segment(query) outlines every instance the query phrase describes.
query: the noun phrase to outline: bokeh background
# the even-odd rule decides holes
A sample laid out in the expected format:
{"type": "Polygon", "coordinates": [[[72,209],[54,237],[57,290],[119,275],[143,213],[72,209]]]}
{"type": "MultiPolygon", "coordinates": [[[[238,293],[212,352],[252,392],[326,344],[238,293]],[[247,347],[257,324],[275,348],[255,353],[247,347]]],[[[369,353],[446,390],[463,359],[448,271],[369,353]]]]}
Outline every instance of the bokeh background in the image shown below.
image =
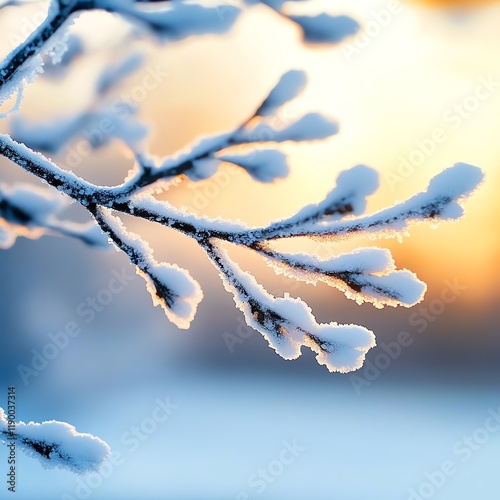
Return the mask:
{"type": "MultiPolygon", "coordinates": [[[[393,2],[373,0],[338,1],[334,4],[316,1],[313,8],[353,15],[364,26],[359,36],[338,47],[303,45],[298,29],[263,7],[250,8],[227,35],[198,37],[159,48],[143,41],[127,47],[116,47],[115,39],[124,24],[106,14],[83,15],[73,29],[92,33],[87,39],[89,55],[79,61],[65,80],[39,80],[27,90],[21,113],[36,122],[53,120],[89,100],[88,90],[102,66],[116,54],[138,49],[148,54],[145,70],[159,66],[168,74],[141,104],[141,115],[151,126],[150,150],[159,155],[172,154],[198,137],[236,126],[251,113],[283,72],[291,68],[306,69],[310,81],[305,94],[287,106],[280,119],[286,121],[306,111],[320,111],[340,121],[341,133],[327,141],[283,145],[292,165],[289,178],[264,186],[227,167],[213,178],[193,185],[184,180],[167,194],[170,201],[193,211],[263,224],[321,199],[334,185],[337,173],[361,162],[380,171],[381,189],[369,200],[369,212],[394,203],[422,190],[435,174],[459,161],[477,165],[486,172],[486,182],[466,204],[466,216],[457,223],[415,226],[401,242],[364,240],[320,246],[300,242],[301,249],[326,255],[359,246],[378,244],[391,249],[399,267],[413,270],[429,287],[424,302],[412,309],[379,309],[350,302],[341,293],[324,286],[311,287],[277,276],[258,259],[242,251],[232,254],[271,291],[299,296],[310,304],[320,322],[359,323],[375,331],[379,345],[368,353],[366,367],[351,375],[329,374],[308,350],[296,361],[286,362],[269,349],[263,337],[247,328],[211,265],[192,242],[168,230],[126,219],[127,225],[150,241],[157,258],[187,267],[203,286],[205,296],[190,331],[178,331],[153,305],[142,280],[119,252],[96,250],[63,238],[19,239],[13,248],[0,252],[0,375],[6,396],[9,384],[17,386],[19,418],[26,421],[63,420],[103,438],[121,458],[108,475],[79,477],[67,472],[43,469],[37,461],[19,454],[17,499],[272,499],[359,500],[496,498],[499,486],[500,432],[481,430],[490,414],[500,408],[499,276],[500,76],[500,5],[480,1],[464,7],[460,2],[405,2],[385,16],[393,2]],[[38,375],[25,384],[18,373],[18,364],[30,365],[34,349],[40,351],[70,321],[76,321],[82,330],[38,375]],[[77,311],[80,304],[107,288],[114,271],[136,277],[87,325],[77,311]],[[159,399],[169,398],[178,408],[134,449],[126,435],[151,417],[159,399]],[[395,342],[402,331],[408,333],[413,342],[387,363],[382,346],[395,342]],[[418,165],[402,166],[405,160],[423,157],[417,152],[438,127],[447,138],[430,148],[418,165]],[[297,443],[301,449],[293,463],[276,466],[285,443],[297,443]],[[263,468],[272,478],[260,489],[252,480],[263,468]],[[487,80],[490,91],[480,102],[472,97],[487,80]],[[448,460],[456,467],[441,481],[438,472],[448,460]],[[239,341],[228,346],[228,337],[239,341]]],[[[118,184],[132,163],[127,151],[114,143],[83,160],[74,170],[90,180],[118,184]]],[[[0,10],[1,54],[8,53],[13,38],[2,34],[19,33],[32,11],[0,10]]],[[[2,182],[36,182],[12,164],[1,159],[2,182]]],[[[138,72],[118,92],[127,95],[145,74],[138,72]]],[[[6,467],[6,451],[0,449],[0,471],[6,467]]],[[[68,150],[54,158],[65,165],[68,150]]]]}

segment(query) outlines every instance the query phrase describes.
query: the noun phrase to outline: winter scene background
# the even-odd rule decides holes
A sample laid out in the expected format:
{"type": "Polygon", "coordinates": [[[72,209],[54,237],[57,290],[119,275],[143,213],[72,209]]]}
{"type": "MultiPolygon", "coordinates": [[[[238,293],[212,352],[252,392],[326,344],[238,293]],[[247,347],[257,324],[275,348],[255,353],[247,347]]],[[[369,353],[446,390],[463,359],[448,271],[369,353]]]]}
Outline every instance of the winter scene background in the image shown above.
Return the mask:
{"type": "MultiPolygon", "coordinates": [[[[176,309],[156,306],[126,253],[80,241],[102,238],[99,231],[87,230],[88,215],[76,204],[63,207],[76,223],[52,228],[50,237],[26,230],[0,250],[0,408],[6,409],[9,386],[16,386],[18,422],[61,421],[103,440],[112,452],[98,471],[81,474],[78,466],[68,471],[17,450],[17,493],[7,491],[8,448],[0,446],[1,498],[34,499],[152,499],[395,500],[496,498],[500,482],[497,471],[500,452],[499,238],[498,233],[500,132],[500,6],[493,2],[400,2],[389,0],[287,2],[280,12],[281,2],[221,2],[216,19],[226,27],[158,41],[130,35],[131,24],[112,12],[82,13],[71,28],[74,60],[63,70],[50,66],[26,89],[18,113],[7,116],[17,102],[13,95],[1,107],[0,132],[41,151],[92,184],[120,185],[135,159],[123,143],[147,138],[148,151],[162,158],[238,127],[259,108],[263,117],[284,100],[271,125],[282,130],[310,112],[326,117],[294,129],[295,136],[312,133],[311,139],[280,142],[279,152],[263,157],[269,168],[256,169],[227,152],[223,163],[214,173],[210,162],[200,163],[160,196],[191,213],[234,220],[254,228],[322,207],[345,187],[362,192],[351,200],[353,208],[372,214],[424,192],[460,197],[481,182],[474,164],[486,174],[483,182],[463,204],[465,214],[460,220],[413,224],[402,238],[372,239],[368,233],[342,241],[300,238],[279,242],[282,255],[301,252],[301,264],[312,264],[304,254],[326,260],[361,247],[389,249],[398,268],[413,271],[398,302],[414,304],[427,284],[424,300],[411,307],[375,307],[393,299],[377,297],[359,304],[319,279],[315,287],[290,272],[276,275],[258,253],[242,247],[231,248],[230,256],[288,310],[298,296],[312,308],[317,324],[360,325],[356,356],[331,359],[306,348],[296,357],[296,345],[268,344],[264,322],[252,329],[233,300],[200,245],[183,234],[128,215],[121,217],[126,227],[150,243],[156,261],[176,263],[196,279],[204,293],[193,319],[192,302],[176,309]],[[60,117],[87,116],[92,102],[108,99],[109,86],[120,104],[130,103],[131,126],[113,125],[113,138],[96,145],[107,133],[60,117]],[[323,12],[357,20],[357,30],[347,21],[338,39],[323,40],[295,15],[323,12]],[[289,75],[285,86],[261,105],[283,75],[289,75]],[[232,9],[243,9],[233,20],[232,9]]],[[[49,2],[0,2],[0,55],[3,59],[43,21],[49,2]]],[[[2,196],[23,199],[5,187],[20,182],[47,187],[7,158],[0,157],[2,196]]],[[[68,451],[98,457],[104,450],[96,440],[84,445],[67,440],[68,451]]],[[[387,253],[361,254],[366,266],[375,266],[387,253]]],[[[18,431],[36,440],[39,427],[19,425],[18,431]]],[[[113,11],[130,2],[102,1],[113,11]]],[[[108,223],[120,234],[121,224],[109,216],[108,223]]],[[[62,427],[45,430],[59,440],[62,427]]],[[[453,205],[446,217],[456,218],[453,205]]],[[[212,8],[219,2],[199,2],[212,8]]]]}

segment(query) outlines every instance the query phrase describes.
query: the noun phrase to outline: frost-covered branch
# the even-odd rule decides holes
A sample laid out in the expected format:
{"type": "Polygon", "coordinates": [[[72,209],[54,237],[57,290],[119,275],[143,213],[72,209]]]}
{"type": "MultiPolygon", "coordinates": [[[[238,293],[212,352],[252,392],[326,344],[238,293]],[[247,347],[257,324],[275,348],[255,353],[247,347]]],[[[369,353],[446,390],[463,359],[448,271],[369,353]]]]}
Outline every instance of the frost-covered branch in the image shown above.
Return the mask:
{"type": "Polygon", "coordinates": [[[187,329],[194,318],[197,307],[203,296],[200,285],[191,276],[188,272],[178,266],[164,263],[159,263],[154,259],[149,245],[140,239],[140,237],[131,233],[126,230],[120,220],[95,205],[88,207],[102,230],[118,248],[127,254],[130,260],[136,267],[138,272],[146,281],[148,290],[152,296],[154,305],[160,305],[169,319],[180,328],[187,329]]]}
{"type": "Polygon", "coordinates": [[[73,13],[81,7],[84,2],[80,2],[77,0],[51,0],[47,17],[45,21],[22,43],[8,55],[6,59],[0,64],[0,105],[13,94],[17,91],[21,91],[26,81],[31,82],[36,74],[41,71],[43,63],[40,55],[47,41],[57,32],[73,13]]]}
{"type": "MultiPolygon", "coordinates": [[[[43,189],[24,184],[10,186],[0,183],[0,248],[11,247],[19,235],[34,238],[47,234],[71,236],[93,246],[107,246],[109,242],[125,253],[143,279],[155,305],[161,305],[168,319],[181,329],[189,329],[203,295],[201,287],[185,268],[155,260],[151,247],[139,236],[130,232],[120,218],[121,213],[175,230],[196,241],[217,269],[225,287],[251,327],[260,332],[274,350],[285,359],[296,359],[304,346],[314,350],[318,362],[330,370],[344,373],[361,367],[367,351],[375,345],[375,334],[361,326],[317,322],[310,307],[299,298],[272,296],[230,257],[231,246],[247,248],[261,256],[275,272],[314,285],[321,282],[340,290],[357,302],[370,302],[376,307],[413,305],[421,301],[427,287],[410,270],[398,270],[388,249],[364,248],[323,259],[304,253],[287,253],[277,250],[275,241],[303,237],[313,241],[328,242],[364,235],[375,237],[402,237],[412,223],[456,220],[463,215],[462,203],[484,179],[479,168],[459,163],[435,176],[426,190],[401,203],[372,214],[365,214],[368,198],[380,187],[377,172],[361,164],[340,173],[324,199],[309,205],[282,220],[272,221],[264,227],[249,227],[244,223],[192,213],[155,197],[155,188],[183,179],[195,182],[212,177],[227,162],[245,171],[253,181],[271,183],[288,176],[288,160],[281,147],[281,143],[323,140],[335,135],[339,129],[336,121],[317,112],[283,120],[282,108],[301,94],[307,84],[305,72],[293,69],[282,75],[251,113],[236,126],[215,135],[203,137],[173,155],[159,159],[147,152],[143,140],[148,129],[138,121],[132,105],[124,115],[109,105],[118,86],[141,66],[142,56],[127,50],[126,57],[121,53],[90,82],[92,99],[78,111],[72,111],[55,122],[35,125],[19,118],[10,121],[10,134],[0,135],[0,154],[47,185],[43,189]],[[98,185],[79,176],[43,153],[57,153],[87,127],[104,119],[113,126],[110,134],[89,142],[93,151],[116,137],[135,157],[134,167],[117,186],[98,185]],[[85,207],[93,219],[85,224],[69,221],[64,213],[69,199],[85,207]]],[[[122,0],[52,0],[45,21],[0,64],[0,105],[17,91],[19,105],[23,88],[41,69],[47,54],[54,64],[65,67],[86,54],[82,42],[70,33],[60,38],[65,22],[83,10],[104,10],[122,16],[134,27],[126,36],[125,47],[132,38],[145,35],[161,44],[197,35],[227,33],[246,4],[256,4],[259,0],[244,0],[237,6],[219,2],[122,0]]],[[[0,439],[14,432],[19,445],[49,464],[62,465],[78,472],[97,468],[109,450],[98,438],[77,433],[73,427],[59,422],[17,424],[15,431],[9,428],[0,409],[0,439]]],[[[286,2],[282,0],[260,0],[280,16],[299,26],[307,43],[336,43],[356,33],[359,24],[349,17],[301,10],[311,2],[286,2]]],[[[19,3],[4,2],[0,7],[19,3]]]]}
{"type": "Polygon", "coordinates": [[[321,220],[307,220],[303,223],[296,224],[290,227],[288,221],[280,222],[272,226],[242,232],[232,237],[245,240],[247,244],[275,239],[304,236],[320,237],[326,239],[353,236],[361,232],[365,232],[388,237],[398,236],[408,228],[408,223],[412,221],[433,220],[437,221],[456,219],[463,215],[463,210],[460,203],[474,191],[483,178],[483,174],[480,169],[463,163],[459,163],[437,175],[431,182],[426,191],[416,195],[405,202],[399,204],[371,215],[342,221],[330,221],[325,218],[321,220]]]}
{"type": "Polygon", "coordinates": [[[300,356],[303,344],[309,347],[316,353],[318,363],[324,365],[331,371],[347,372],[358,369],[362,366],[366,352],[375,345],[375,338],[372,332],[363,327],[355,325],[340,325],[336,323],[322,324],[317,323],[308,305],[299,299],[291,298],[287,294],[282,298],[276,298],[271,295],[248,273],[242,271],[217,244],[207,240],[203,245],[212,261],[219,271],[226,290],[232,293],[237,307],[244,313],[247,324],[261,333],[276,352],[285,359],[294,359],[300,356]]]}
{"type": "Polygon", "coordinates": [[[0,441],[6,444],[13,443],[29,456],[36,458],[47,468],[57,467],[66,469],[79,474],[98,470],[110,453],[109,447],[104,441],[90,434],[77,432],[73,426],[66,423],[51,420],[40,424],[32,422],[26,423],[7,420],[4,410],[0,407],[0,441]]]}
{"type": "Polygon", "coordinates": [[[268,258],[268,263],[277,274],[282,274],[309,283],[314,284],[321,282],[344,291],[347,297],[355,300],[359,303],[366,301],[371,302],[377,307],[382,307],[386,305],[411,307],[421,300],[427,286],[408,270],[396,270],[395,264],[389,251],[384,249],[376,248],[359,249],[348,254],[341,254],[326,260],[322,260],[306,254],[284,254],[275,251],[259,243],[253,246],[258,252],[268,258]]]}
{"type": "Polygon", "coordinates": [[[62,219],[62,212],[68,207],[68,199],[51,189],[35,187],[27,184],[17,184],[12,187],[0,183],[0,248],[10,248],[15,242],[16,237],[21,236],[33,238],[37,238],[45,234],[52,234],[72,237],[92,246],[107,246],[106,239],[91,220],[84,224],[62,219]]]}

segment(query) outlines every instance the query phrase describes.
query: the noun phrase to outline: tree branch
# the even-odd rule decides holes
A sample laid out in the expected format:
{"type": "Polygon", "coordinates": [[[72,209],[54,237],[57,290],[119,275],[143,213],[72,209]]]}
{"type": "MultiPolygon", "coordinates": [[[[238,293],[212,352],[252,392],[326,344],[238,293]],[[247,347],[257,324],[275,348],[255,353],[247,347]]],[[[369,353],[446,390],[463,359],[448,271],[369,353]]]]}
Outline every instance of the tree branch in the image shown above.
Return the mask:
{"type": "Polygon", "coordinates": [[[89,7],[92,2],[83,2],[76,0],[69,0],[64,2],[60,0],[52,0],[50,5],[47,19],[28,37],[28,39],[10,53],[0,66],[0,89],[12,80],[21,66],[32,57],[38,54],[43,46],[59,29],[74,12],[81,9],[87,4],[89,7]]]}

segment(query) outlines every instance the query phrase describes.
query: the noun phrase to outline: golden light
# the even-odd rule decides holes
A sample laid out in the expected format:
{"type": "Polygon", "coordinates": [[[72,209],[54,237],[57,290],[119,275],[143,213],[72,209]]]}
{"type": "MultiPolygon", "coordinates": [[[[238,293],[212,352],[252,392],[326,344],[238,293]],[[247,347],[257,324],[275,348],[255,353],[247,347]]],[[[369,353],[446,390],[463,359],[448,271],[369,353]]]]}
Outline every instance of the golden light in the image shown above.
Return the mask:
{"type": "MultiPolygon", "coordinates": [[[[338,0],[338,10],[358,18],[363,26],[359,36],[338,47],[304,47],[295,25],[281,21],[266,9],[253,8],[227,37],[194,38],[172,46],[149,49],[149,66],[161,65],[168,73],[167,79],[141,104],[143,117],[154,124],[150,145],[155,154],[173,153],[201,135],[219,132],[235,126],[251,112],[284,71],[291,68],[304,68],[310,77],[306,93],[286,108],[283,121],[309,111],[319,111],[340,121],[341,133],[330,140],[308,144],[285,144],[283,148],[291,158],[291,177],[269,186],[251,181],[246,173],[231,175],[226,168],[213,179],[198,184],[196,189],[181,189],[172,193],[175,202],[211,216],[221,215],[253,224],[263,224],[274,218],[287,216],[305,204],[319,201],[334,185],[338,172],[360,163],[370,165],[381,173],[381,190],[370,200],[369,211],[376,210],[408,197],[425,188],[431,177],[457,162],[473,163],[487,172],[487,182],[466,205],[466,217],[457,224],[443,223],[436,231],[424,226],[414,228],[404,245],[381,242],[392,247],[400,264],[415,270],[423,268],[426,282],[460,274],[474,289],[468,296],[471,302],[490,296],[496,285],[491,277],[499,270],[500,241],[495,218],[499,212],[500,160],[500,61],[500,10],[494,1],[468,2],[409,0],[383,25],[377,26],[377,13],[387,8],[388,2],[376,0],[338,0]],[[437,6],[480,6],[476,14],[459,19],[445,15],[438,9],[424,9],[423,4],[437,6]],[[433,139],[438,128],[444,138],[438,142],[433,139]],[[205,194],[204,203],[197,203],[197,193],[205,194]],[[479,86],[483,86],[480,100],[476,95],[479,86]],[[474,258],[474,266],[463,265],[474,258]]],[[[58,85],[52,92],[41,82],[36,85],[46,98],[40,100],[35,85],[27,94],[26,106],[40,116],[48,115],[56,101],[66,108],[86,86],[81,83],[62,91],[58,85]]],[[[109,154],[99,165],[112,161],[109,154]]]]}
{"type": "Polygon", "coordinates": [[[497,3],[499,3],[499,0],[407,0],[405,1],[416,3],[425,4],[430,6],[443,7],[473,7],[471,8],[497,3]]]}
{"type": "MultiPolygon", "coordinates": [[[[407,4],[402,12],[386,27],[361,47],[354,39],[337,48],[302,48],[296,31],[284,22],[278,37],[262,28],[272,19],[248,16],[232,36],[232,47],[222,49],[222,41],[211,40],[203,48],[220,56],[210,62],[212,72],[208,72],[207,57],[196,48],[185,48],[181,58],[170,61],[181,71],[172,75],[171,92],[184,91],[185,106],[181,109],[169,108],[184,125],[183,132],[170,130],[175,134],[184,134],[180,143],[192,133],[201,135],[206,127],[218,129],[232,120],[237,124],[243,106],[251,110],[256,100],[283,70],[294,67],[305,68],[311,80],[306,95],[290,105],[287,112],[292,116],[308,111],[320,111],[339,120],[342,133],[323,143],[284,145],[291,158],[291,177],[270,186],[251,182],[245,173],[230,179],[229,187],[220,189],[216,198],[209,200],[203,210],[212,216],[222,214],[257,224],[288,215],[305,204],[317,201],[332,187],[339,172],[359,163],[370,165],[381,173],[381,189],[370,201],[369,210],[376,210],[420,192],[434,175],[457,162],[466,162],[479,166],[487,173],[488,181],[466,205],[466,217],[458,223],[442,223],[437,230],[423,225],[412,228],[410,237],[401,245],[385,241],[366,243],[392,247],[400,265],[414,269],[438,291],[442,278],[459,275],[469,284],[468,303],[488,300],[496,286],[495,270],[499,270],[500,241],[494,216],[500,209],[495,186],[500,185],[500,145],[497,138],[500,131],[500,66],[497,55],[500,48],[500,35],[494,26],[500,25],[500,10],[488,6],[486,15],[473,18],[463,25],[435,16],[432,11],[407,4]],[[259,39],[252,38],[251,51],[245,44],[258,25],[259,39]],[[199,69],[206,68],[203,83],[193,77],[199,69]],[[246,200],[255,197],[261,201],[258,206],[244,201],[242,191],[246,200]],[[439,142],[433,139],[438,128],[441,134],[439,142]],[[475,97],[479,87],[484,100],[475,97]]],[[[373,19],[373,12],[386,6],[383,2],[365,1],[362,5],[350,6],[351,13],[366,23],[373,19]]],[[[212,189],[216,178],[198,186],[201,191],[212,189]]],[[[159,102],[149,104],[159,110],[159,102]]]]}

